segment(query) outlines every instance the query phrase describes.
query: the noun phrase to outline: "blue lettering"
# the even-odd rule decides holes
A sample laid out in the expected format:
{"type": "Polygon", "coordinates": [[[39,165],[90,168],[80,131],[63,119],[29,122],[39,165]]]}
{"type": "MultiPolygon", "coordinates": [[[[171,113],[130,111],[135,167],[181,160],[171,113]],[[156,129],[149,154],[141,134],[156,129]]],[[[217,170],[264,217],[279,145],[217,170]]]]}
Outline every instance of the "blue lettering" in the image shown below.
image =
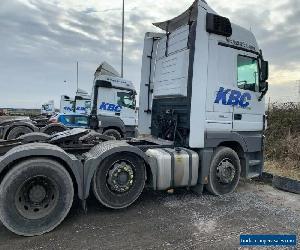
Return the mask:
{"type": "Polygon", "coordinates": [[[114,111],[117,112],[121,112],[122,108],[120,105],[119,105],[115,106],[115,107],[114,111]]]}
{"type": "Polygon", "coordinates": [[[79,111],[85,111],[85,107],[77,107],[76,110],[79,111]]]}
{"type": "Polygon", "coordinates": [[[241,94],[242,96],[241,92],[234,90],[232,90],[228,100],[227,105],[234,106],[235,106],[239,105],[241,94]]]}
{"type": "Polygon", "coordinates": [[[247,102],[251,100],[251,95],[248,93],[244,93],[241,97],[239,103],[239,105],[243,108],[247,108],[250,104],[251,103],[247,102]]]}
{"type": "Polygon", "coordinates": [[[218,104],[220,103],[221,100],[223,105],[227,105],[227,94],[232,90],[230,89],[225,90],[223,87],[220,87],[219,91],[216,98],[215,103],[218,104]]]}
{"type": "Polygon", "coordinates": [[[236,90],[226,89],[222,87],[221,86],[218,92],[214,103],[219,104],[221,103],[222,105],[235,106],[239,106],[242,108],[246,108],[250,105],[251,95],[252,94],[248,93],[247,92],[242,94],[241,92],[236,90]],[[228,101],[227,99],[228,96],[228,101]],[[229,97],[228,95],[229,93],[229,97]]]}
{"type": "Polygon", "coordinates": [[[64,110],[68,111],[72,111],[72,108],[70,107],[64,107],[64,110]]]}
{"type": "Polygon", "coordinates": [[[107,110],[113,112],[114,112],[115,108],[115,105],[113,104],[108,104],[108,106],[107,110]]]}
{"type": "Polygon", "coordinates": [[[107,103],[103,102],[102,103],[100,106],[100,110],[107,110],[106,105],[107,107],[107,103]]]}
{"type": "Polygon", "coordinates": [[[102,104],[100,106],[100,110],[103,110],[113,112],[119,112],[117,113],[121,112],[122,108],[122,106],[108,103],[102,102],[102,104]]]}

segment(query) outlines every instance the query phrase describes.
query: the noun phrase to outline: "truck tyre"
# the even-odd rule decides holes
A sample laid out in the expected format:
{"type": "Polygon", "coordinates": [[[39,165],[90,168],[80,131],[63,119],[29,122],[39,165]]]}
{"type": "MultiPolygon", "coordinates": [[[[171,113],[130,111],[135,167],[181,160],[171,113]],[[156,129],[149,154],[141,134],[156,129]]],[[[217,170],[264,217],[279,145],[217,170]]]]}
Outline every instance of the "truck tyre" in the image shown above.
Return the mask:
{"type": "Polygon", "coordinates": [[[145,183],[145,168],[144,161],[139,157],[134,154],[126,152],[118,153],[110,156],[103,161],[97,169],[93,179],[93,190],[96,197],[99,202],[105,206],[114,209],[121,209],[127,207],[136,201],[140,195],[143,190],[145,183]]]}
{"type": "Polygon", "coordinates": [[[52,126],[54,127],[50,127],[46,129],[44,129],[46,130],[42,132],[48,135],[52,135],[62,132],[66,131],[67,130],[63,127],[59,126],[55,127],[57,126],[52,126]]]}
{"type": "Polygon", "coordinates": [[[54,229],[61,223],[68,213],[73,202],[74,191],[71,177],[65,168],[60,164],[55,161],[45,158],[36,158],[20,162],[9,171],[4,178],[0,186],[0,219],[4,226],[11,231],[19,235],[26,236],[30,236],[41,235],[54,229]]]}
{"type": "Polygon", "coordinates": [[[116,139],[117,140],[121,140],[122,136],[121,136],[120,132],[116,131],[118,130],[113,129],[109,129],[107,130],[102,134],[104,135],[112,137],[116,139]]]}
{"type": "Polygon", "coordinates": [[[240,177],[241,170],[241,166],[239,158],[236,152],[230,148],[226,147],[219,147],[214,154],[212,160],[210,167],[208,180],[208,184],[206,186],[207,190],[211,193],[218,196],[228,194],[234,191],[238,184],[240,177]]]}
{"type": "Polygon", "coordinates": [[[34,132],[33,131],[33,130],[25,126],[17,126],[19,127],[15,127],[10,130],[7,137],[8,140],[13,140],[18,138],[23,135],[30,133],[34,132]]]}

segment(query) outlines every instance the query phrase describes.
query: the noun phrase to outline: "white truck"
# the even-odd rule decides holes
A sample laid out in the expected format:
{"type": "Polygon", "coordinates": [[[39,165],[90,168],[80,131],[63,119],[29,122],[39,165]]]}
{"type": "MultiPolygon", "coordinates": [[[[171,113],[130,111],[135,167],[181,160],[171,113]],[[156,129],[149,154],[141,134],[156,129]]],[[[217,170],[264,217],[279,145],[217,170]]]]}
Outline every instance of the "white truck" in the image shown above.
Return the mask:
{"type": "Polygon", "coordinates": [[[91,96],[85,91],[79,88],[76,92],[75,98],[73,99],[66,95],[62,95],[61,97],[60,104],[60,113],[63,114],[82,114],[89,115],[91,111],[91,96]]]}
{"type": "Polygon", "coordinates": [[[119,74],[112,66],[105,62],[103,62],[97,69],[94,75],[94,79],[92,93],[92,97],[89,96],[87,92],[79,89],[77,92],[74,100],[67,96],[61,96],[60,114],[61,113],[72,116],[78,114],[90,116],[91,123],[90,127],[98,132],[111,136],[119,140],[123,138],[134,137],[136,133],[137,121],[136,94],[135,88],[132,82],[121,78],[119,74]]]}
{"type": "MultiPolygon", "coordinates": [[[[139,131],[144,137],[123,141],[110,140],[100,134],[79,129],[71,130],[49,137],[41,134],[30,134],[17,141],[0,142],[0,219],[7,228],[16,234],[28,236],[39,235],[50,231],[59,225],[69,212],[75,194],[82,200],[82,205],[86,209],[86,200],[92,191],[100,204],[113,209],[121,209],[127,207],[136,201],[146,185],[155,190],[164,190],[187,187],[200,195],[204,187],[215,195],[225,195],[234,191],[241,177],[250,178],[261,175],[263,168],[265,113],[264,96],[268,89],[268,64],[264,59],[252,32],[232,23],[212,10],[204,0],[198,0],[183,14],[171,20],[154,24],[165,32],[159,33],[147,33],[145,37],[140,90],[139,131]]],[[[111,82],[101,78],[96,81],[95,88],[103,86],[111,87],[111,82]]],[[[97,107],[102,104],[102,100],[94,98],[92,112],[96,116],[97,107]]],[[[118,112],[117,107],[109,104],[104,107],[118,112]]]]}
{"type": "Polygon", "coordinates": [[[78,114],[84,114],[89,115],[91,111],[91,96],[85,91],[81,89],[78,89],[75,96],[75,113],[78,114]]]}
{"type": "Polygon", "coordinates": [[[73,99],[66,95],[62,95],[61,97],[60,104],[60,113],[63,114],[73,114],[74,112],[74,106],[75,102],[74,99],[73,99]]]}
{"type": "Polygon", "coordinates": [[[105,62],[98,67],[95,73],[92,94],[92,107],[90,117],[90,127],[98,132],[111,136],[117,139],[134,137],[136,133],[137,121],[136,94],[135,88],[132,82],[121,78],[116,70],[111,66],[105,62]]]}
{"type": "Polygon", "coordinates": [[[41,115],[48,116],[50,116],[54,114],[55,112],[55,110],[54,101],[52,100],[48,102],[43,104],[41,108],[41,115]]]}

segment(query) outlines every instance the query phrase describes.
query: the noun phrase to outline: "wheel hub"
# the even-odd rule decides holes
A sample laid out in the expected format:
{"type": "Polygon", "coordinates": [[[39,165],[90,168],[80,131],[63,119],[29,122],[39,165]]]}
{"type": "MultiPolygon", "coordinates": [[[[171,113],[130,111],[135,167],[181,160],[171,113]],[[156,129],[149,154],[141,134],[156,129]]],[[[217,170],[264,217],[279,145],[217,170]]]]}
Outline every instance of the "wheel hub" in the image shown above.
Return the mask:
{"type": "Polygon", "coordinates": [[[59,193],[57,185],[54,181],[49,179],[48,177],[40,176],[35,176],[24,182],[20,187],[16,194],[15,199],[15,204],[17,209],[22,216],[28,219],[39,219],[44,217],[50,213],[57,203],[59,197],[59,193]]]}
{"type": "Polygon", "coordinates": [[[217,169],[217,175],[221,183],[228,184],[232,182],[235,176],[236,171],[234,166],[228,159],[224,159],[219,165],[217,169]]]}
{"type": "Polygon", "coordinates": [[[114,164],[109,172],[108,177],[108,181],[107,181],[112,191],[117,191],[115,192],[123,193],[129,191],[130,189],[133,185],[134,179],[134,173],[132,168],[131,165],[125,162],[120,162],[114,164]]]}
{"type": "Polygon", "coordinates": [[[34,186],[30,189],[29,194],[29,198],[32,202],[36,203],[40,203],[41,202],[45,199],[46,195],[46,190],[43,186],[39,185],[35,185],[37,186],[34,186]]]}

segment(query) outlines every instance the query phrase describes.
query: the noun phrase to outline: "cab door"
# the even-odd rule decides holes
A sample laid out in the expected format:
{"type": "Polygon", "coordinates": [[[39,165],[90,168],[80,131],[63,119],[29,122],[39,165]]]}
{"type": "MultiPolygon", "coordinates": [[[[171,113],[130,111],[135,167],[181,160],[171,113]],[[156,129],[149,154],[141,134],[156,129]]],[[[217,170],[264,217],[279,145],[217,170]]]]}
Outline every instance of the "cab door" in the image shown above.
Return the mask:
{"type": "Polygon", "coordinates": [[[263,131],[263,124],[264,116],[265,112],[264,101],[259,101],[260,94],[259,89],[259,65],[257,55],[247,52],[237,51],[236,62],[236,72],[237,76],[236,89],[242,93],[245,99],[241,98],[240,103],[243,105],[237,105],[233,107],[234,114],[233,115],[233,131],[237,131],[241,132],[246,131],[263,131]]]}
{"type": "Polygon", "coordinates": [[[118,106],[117,108],[116,99],[116,94],[117,90],[112,88],[100,88],[99,87],[98,92],[97,107],[98,105],[97,111],[98,109],[97,113],[98,115],[111,116],[118,116],[118,115],[120,112],[118,106]]]}
{"type": "MultiPolygon", "coordinates": [[[[231,92],[235,87],[236,77],[235,53],[233,49],[219,45],[217,38],[211,38],[209,41],[209,51],[208,74],[207,92],[206,111],[206,130],[214,132],[225,131],[232,131],[233,107],[228,102],[231,92]]],[[[215,37],[214,34],[210,36],[215,37]]]]}

